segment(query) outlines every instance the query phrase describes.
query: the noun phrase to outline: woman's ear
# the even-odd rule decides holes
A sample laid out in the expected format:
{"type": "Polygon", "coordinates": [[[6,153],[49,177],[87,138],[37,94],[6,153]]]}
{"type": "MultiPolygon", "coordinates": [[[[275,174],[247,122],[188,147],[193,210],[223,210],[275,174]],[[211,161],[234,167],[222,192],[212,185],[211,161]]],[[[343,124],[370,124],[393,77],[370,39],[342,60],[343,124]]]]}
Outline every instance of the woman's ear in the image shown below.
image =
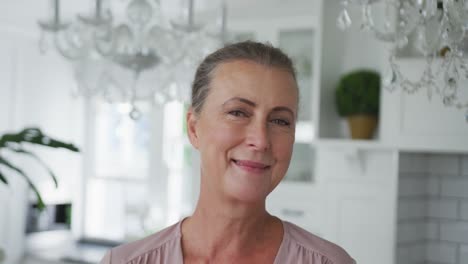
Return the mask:
{"type": "Polygon", "coordinates": [[[191,143],[194,148],[198,149],[199,139],[198,140],[197,128],[198,115],[195,113],[192,107],[190,107],[186,114],[187,132],[189,139],[191,143]]]}

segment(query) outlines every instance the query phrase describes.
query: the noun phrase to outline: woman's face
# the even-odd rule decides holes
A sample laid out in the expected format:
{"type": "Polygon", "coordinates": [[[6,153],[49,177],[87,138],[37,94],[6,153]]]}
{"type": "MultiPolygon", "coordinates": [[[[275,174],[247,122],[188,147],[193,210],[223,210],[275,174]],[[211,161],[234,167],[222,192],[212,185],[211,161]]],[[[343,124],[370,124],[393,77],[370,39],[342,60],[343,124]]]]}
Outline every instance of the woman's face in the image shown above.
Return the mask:
{"type": "Polygon", "coordinates": [[[202,191],[240,201],[249,202],[265,201],[266,197],[279,183],[287,171],[291,158],[295,136],[295,126],[298,104],[298,93],[296,83],[292,75],[286,71],[278,68],[265,66],[246,60],[238,60],[218,65],[213,73],[209,92],[200,114],[196,114],[191,111],[187,114],[189,135],[192,145],[199,150],[201,157],[202,191]]]}

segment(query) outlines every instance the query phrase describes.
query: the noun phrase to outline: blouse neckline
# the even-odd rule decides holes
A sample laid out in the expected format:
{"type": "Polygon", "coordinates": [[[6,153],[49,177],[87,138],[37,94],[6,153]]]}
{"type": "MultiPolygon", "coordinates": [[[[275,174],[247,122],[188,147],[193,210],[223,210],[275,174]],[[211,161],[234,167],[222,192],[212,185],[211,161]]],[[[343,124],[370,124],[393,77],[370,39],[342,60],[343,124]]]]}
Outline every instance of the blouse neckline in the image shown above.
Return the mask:
{"type": "MultiPolygon", "coordinates": [[[[282,253],[286,250],[283,249],[286,247],[286,243],[289,238],[288,233],[289,235],[287,224],[282,220],[278,218],[280,221],[282,225],[283,229],[283,237],[275,257],[273,264],[283,263],[281,261],[281,259],[285,258],[282,256],[286,253],[282,253]]],[[[182,264],[183,262],[182,240],[182,232],[181,230],[182,222],[188,218],[189,217],[186,217],[177,223],[176,234],[179,240],[178,246],[179,248],[179,257],[181,261],[182,264]]]]}

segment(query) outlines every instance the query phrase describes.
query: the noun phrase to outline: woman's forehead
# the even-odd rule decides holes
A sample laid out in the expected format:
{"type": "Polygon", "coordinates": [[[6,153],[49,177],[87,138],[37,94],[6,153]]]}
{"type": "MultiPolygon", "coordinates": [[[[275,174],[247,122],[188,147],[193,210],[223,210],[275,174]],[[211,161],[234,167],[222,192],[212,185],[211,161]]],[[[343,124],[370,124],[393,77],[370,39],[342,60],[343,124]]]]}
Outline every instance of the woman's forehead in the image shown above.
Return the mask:
{"type": "Polygon", "coordinates": [[[257,97],[255,96],[260,96],[281,101],[293,99],[291,103],[297,103],[297,85],[293,75],[286,70],[278,67],[261,64],[252,61],[244,60],[237,60],[220,64],[215,68],[211,77],[210,88],[211,92],[217,94],[221,93],[226,94],[232,94],[257,97]]]}
{"type": "Polygon", "coordinates": [[[290,78],[294,79],[294,76],[287,69],[280,66],[272,65],[255,61],[248,59],[236,59],[234,60],[230,60],[220,63],[213,69],[212,74],[212,78],[215,76],[231,76],[235,74],[243,73],[248,72],[257,72],[261,71],[266,72],[282,72],[286,75],[290,75],[290,78]]]}

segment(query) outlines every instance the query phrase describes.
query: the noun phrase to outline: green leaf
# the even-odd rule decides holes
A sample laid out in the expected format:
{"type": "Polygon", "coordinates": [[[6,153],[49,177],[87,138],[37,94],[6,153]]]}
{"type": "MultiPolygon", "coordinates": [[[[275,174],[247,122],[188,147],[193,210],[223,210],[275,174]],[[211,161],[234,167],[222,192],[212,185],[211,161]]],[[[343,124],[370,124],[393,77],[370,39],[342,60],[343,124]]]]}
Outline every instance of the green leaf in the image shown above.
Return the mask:
{"type": "Polygon", "coordinates": [[[78,148],[72,144],[63,142],[53,138],[49,137],[42,133],[41,129],[35,128],[24,128],[21,132],[17,133],[4,134],[0,139],[0,148],[5,147],[9,143],[23,143],[25,142],[33,144],[45,146],[53,148],[64,148],[74,152],[79,152],[78,148]]]}
{"type": "Polygon", "coordinates": [[[55,175],[49,167],[35,154],[31,152],[26,150],[19,147],[15,147],[10,145],[7,145],[7,148],[17,153],[21,153],[27,155],[31,157],[41,164],[47,171],[48,173],[51,177],[54,182],[56,188],[58,188],[58,183],[57,179],[55,175]]]}
{"type": "Polygon", "coordinates": [[[39,210],[43,210],[45,207],[45,205],[41,196],[38,190],[27,175],[20,169],[13,165],[2,157],[0,157],[0,163],[7,167],[16,172],[20,175],[26,180],[29,186],[34,192],[36,194],[38,207],[39,210]]]}
{"type": "MultiPolygon", "coordinates": [[[[6,185],[8,185],[8,182],[6,178],[2,173],[0,170],[0,181],[4,183],[6,185]]],[[[1,161],[0,163],[1,165],[1,161]]]]}
{"type": "MultiPolygon", "coordinates": [[[[52,178],[57,188],[58,184],[56,177],[48,166],[37,156],[33,153],[22,148],[22,144],[26,143],[44,146],[54,148],[63,148],[75,152],[79,152],[78,148],[72,144],[61,141],[47,136],[48,135],[43,134],[41,130],[33,127],[34,128],[26,128],[17,133],[8,133],[0,137],[0,150],[3,148],[7,148],[18,153],[28,155],[36,160],[44,166],[52,178]]],[[[16,172],[24,178],[36,195],[38,207],[41,211],[45,207],[41,195],[36,187],[23,171],[10,163],[5,159],[0,156],[0,164],[16,172]]],[[[9,184],[5,176],[0,173],[0,181],[6,184],[9,184]]]]}

